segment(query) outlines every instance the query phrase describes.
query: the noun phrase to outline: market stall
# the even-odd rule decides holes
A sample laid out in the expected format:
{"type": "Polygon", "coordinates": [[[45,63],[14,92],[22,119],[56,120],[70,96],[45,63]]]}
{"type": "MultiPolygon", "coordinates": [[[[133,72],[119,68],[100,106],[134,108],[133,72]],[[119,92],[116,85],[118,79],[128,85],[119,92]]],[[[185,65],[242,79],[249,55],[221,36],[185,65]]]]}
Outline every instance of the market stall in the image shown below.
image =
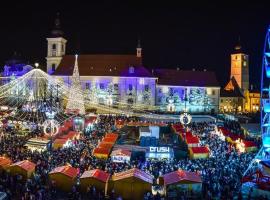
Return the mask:
{"type": "Polygon", "coordinates": [[[209,156],[210,151],[208,147],[202,146],[200,147],[193,147],[189,148],[190,159],[206,158],[210,157],[209,156]]]}
{"type": "Polygon", "coordinates": [[[145,156],[148,159],[170,159],[174,158],[174,152],[173,148],[166,146],[150,146],[147,150],[145,156]]]}
{"type": "Polygon", "coordinates": [[[53,143],[53,149],[56,150],[58,149],[67,147],[71,145],[71,141],[67,138],[63,139],[55,139],[53,143]]]}
{"type": "Polygon", "coordinates": [[[93,155],[98,158],[101,159],[107,159],[109,156],[111,149],[103,148],[98,148],[100,147],[96,148],[93,150],[93,155]]]}
{"type": "Polygon", "coordinates": [[[244,146],[245,148],[245,152],[253,152],[258,150],[257,145],[255,142],[251,141],[243,141],[244,146]]]}
{"type": "Polygon", "coordinates": [[[130,161],[131,155],[131,151],[126,150],[122,149],[120,149],[112,151],[111,156],[111,158],[112,162],[123,163],[129,163],[130,161]]]}
{"type": "Polygon", "coordinates": [[[10,166],[12,162],[9,158],[2,156],[0,158],[0,172],[4,171],[5,170],[6,171],[10,166]]]}
{"type": "Polygon", "coordinates": [[[186,142],[189,148],[190,147],[198,147],[200,143],[200,141],[198,137],[194,136],[187,136],[186,138],[186,142]]]}
{"type": "Polygon", "coordinates": [[[73,185],[75,184],[77,175],[79,174],[79,169],[73,167],[69,165],[64,165],[66,166],[62,166],[54,168],[50,173],[49,171],[49,178],[53,185],[58,188],[64,191],[71,191],[73,185]]]}
{"type": "Polygon", "coordinates": [[[41,152],[46,150],[49,149],[50,145],[50,140],[49,140],[45,138],[37,137],[39,138],[32,138],[27,141],[25,145],[25,147],[26,147],[32,151],[37,151],[41,152]]]}
{"type": "Polygon", "coordinates": [[[85,171],[80,178],[81,191],[86,192],[88,187],[90,186],[94,186],[97,190],[102,191],[106,194],[107,187],[108,181],[110,177],[110,174],[103,171],[99,169],[93,169],[95,170],[85,171]]]}
{"type": "Polygon", "coordinates": [[[130,199],[132,200],[143,199],[144,194],[148,192],[151,192],[152,188],[153,180],[153,176],[143,171],[136,168],[134,168],[123,172],[117,173],[116,173],[112,176],[110,181],[109,184],[109,188],[108,193],[112,191],[114,189],[116,195],[120,195],[123,199],[130,199]]]}
{"type": "Polygon", "coordinates": [[[188,196],[192,194],[192,195],[196,195],[189,198],[194,198],[195,196],[198,198],[200,197],[202,189],[202,181],[201,177],[197,173],[185,171],[183,170],[178,170],[173,172],[172,172],[159,177],[158,181],[160,185],[164,186],[165,194],[168,196],[169,191],[180,191],[185,192],[188,196]]]}
{"type": "Polygon", "coordinates": [[[18,174],[22,176],[24,180],[25,180],[31,177],[35,171],[36,164],[33,163],[33,162],[26,160],[22,160],[24,161],[20,161],[15,163],[11,165],[10,164],[9,170],[11,175],[15,175],[18,174]]]}

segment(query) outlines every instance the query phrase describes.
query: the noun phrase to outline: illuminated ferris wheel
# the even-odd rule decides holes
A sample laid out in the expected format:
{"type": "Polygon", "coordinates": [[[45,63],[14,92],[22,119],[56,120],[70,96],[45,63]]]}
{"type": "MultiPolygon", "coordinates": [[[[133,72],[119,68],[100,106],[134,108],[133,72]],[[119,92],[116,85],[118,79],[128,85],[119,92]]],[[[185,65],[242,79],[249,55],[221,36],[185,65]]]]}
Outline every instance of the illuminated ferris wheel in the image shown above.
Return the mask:
{"type": "Polygon", "coordinates": [[[270,149],[270,25],[267,30],[266,36],[265,39],[263,56],[262,65],[261,86],[261,129],[262,133],[263,149],[268,152],[270,149]]]}

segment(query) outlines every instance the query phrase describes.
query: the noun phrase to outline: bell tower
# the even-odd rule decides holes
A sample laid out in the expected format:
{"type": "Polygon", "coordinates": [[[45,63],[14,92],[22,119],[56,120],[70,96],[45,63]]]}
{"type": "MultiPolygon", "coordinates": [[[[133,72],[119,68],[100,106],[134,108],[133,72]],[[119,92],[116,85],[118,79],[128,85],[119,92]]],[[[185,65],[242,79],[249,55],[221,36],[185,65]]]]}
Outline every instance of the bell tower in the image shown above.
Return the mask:
{"type": "Polygon", "coordinates": [[[239,86],[242,90],[242,92],[249,90],[249,57],[247,54],[243,53],[240,43],[240,38],[238,43],[235,48],[235,52],[232,54],[231,55],[231,78],[234,77],[239,86]]]}
{"type": "Polygon", "coordinates": [[[49,36],[47,39],[47,58],[46,56],[47,64],[47,73],[49,74],[53,74],[57,68],[66,52],[66,44],[67,40],[64,37],[64,33],[61,29],[60,24],[59,13],[57,13],[57,16],[55,20],[55,24],[54,28],[51,32],[50,38],[49,36]]]}

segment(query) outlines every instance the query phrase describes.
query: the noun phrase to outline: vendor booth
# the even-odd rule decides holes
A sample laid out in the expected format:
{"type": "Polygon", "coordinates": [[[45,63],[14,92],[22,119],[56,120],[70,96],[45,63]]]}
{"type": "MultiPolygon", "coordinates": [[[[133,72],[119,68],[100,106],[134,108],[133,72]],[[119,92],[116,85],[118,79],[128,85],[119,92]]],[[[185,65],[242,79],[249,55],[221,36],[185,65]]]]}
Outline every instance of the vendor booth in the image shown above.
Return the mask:
{"type": "Polygon", "coordinates": [[[111,175],[99,169],[93,169],[95,170],[85,171],[80,178],[81,191],[86,192],[88,187],[90,186],[94,186],[97,190],[102,191],[106,194],[107,187],[108,181],[111,175]]]}
{"type": "Polygon", "coordinates": [[[76,182],[76,178],[79,172],[79,169],[77,169],[68,165],[65,166],[57,167],[52,170],[49,174],[49,178],[53,185],[58,188],[64,191],[71,191],[72,187],[75,183],[76,182]]]}
{"type": "Polygon", "coordinates": [[[50,140],[49,140],[45,138],[32,138],[28,140],[25,145],[29,150],[33,151],[37,151],[41,152],[46,150],[50,148],[50,140]]]}
{"type": "Polygon", "coordinates": [[[22,176],[24,180],[28,179],[28,178],[32,177],[33,174],[35,170],[36,164],[34,164],[34,163],[27,160],[22,160],[24,161],[20,161],[15,163],[11,165],[10,164],[9,170],[11,175],[15,175],[18,174],[22,176]]]}
{"type": "Polygon", "coordinates": [[[67,138],[63,139],[55,139],[55,141],[53,143],[53,149],[56,150],[62,148],[68,147],[71,146],[71,141],[67,138]]]}
{"type": "Polygon", "coordinates": [[[101,159],[108,159],[111,149],[103,148],[98,148],[100,147],[96,148],[93,150],[93,155],[98,158],[101,159]]]}
{"type": "Polygon", "coordinates": [[[199,138],[195,136],[189,136],[187,137],[186,138],[186,142],[189,148],[190,147],[198,147],[200,142],[199,138]]]}
{"type": "Polygon", "coordinates": [[[122,149],[120,149],[112,151],[111,156],[111,158],[112,162],[123,163],[129,163],[130,161],[131,155],[131,151],[126,150],[122,149]]]}
{"type": "Polygon", "coordinates": [[[116,173],[113,175],[109,183],[109,188],[108,193],[109,193],[113,190],[114,190],[116,195],[120,195],[123,199],[127,199],[134,200],[143,199],[144,194],[148,192],[151,192],[152,189],[153,179],[152,175],[149,174],[136,168],[134,168],[127,171],[116,173]]]}
{"type": "Polygon", "coordinates": [[[208,147],[203,146],[201,147],[193,147],[189,148],[190,159],[206,158],[210,157],[209,156],[210,151],[208,147]]]}
{"type": "Polygon", "coordinates": [[[152,146],[148,148],[146,153],[145,157],[149,159],[170,159],[174,158],[174,152],[173,148],[164,146],[155,146],[157,147],[152,146]]]}
{"type": "Polygon", "coordinates": [[[4,171],[5,169],[5,171],[9,168],[12,163],[12,162],[9,158],[2,156],[0,158],[0,172],[4,171]]]}
{"type": "Polygon", "coordinates": [[[195,196],[199,199],[200,196],[202,191],[202,182],[201,177],[197,173],[185,171],[183,170],[178,170],[164,175],[158,179],[159,184],[164,186],[164,188],[166,196],[169,196],[170,191],[178,191],[186,193],[189,197],[195,200],[195,196]],[[194,196],[189,196],[191,194],[196,195],[194,196]]]}
{"type": "Polygon", "coordinates": [[[157,140],[159,137],[159,127],[157,126],[143,126],[139,128],[140,137],[144,136],[145,137],[155,137],[157,140]]]}
{"type": "Polygon", "coordinates": [[[245,148],[245,152],[253,152],[258,150],[257,145],[255,142],[251,141],[244,141],[243,143],[245,148]]]}

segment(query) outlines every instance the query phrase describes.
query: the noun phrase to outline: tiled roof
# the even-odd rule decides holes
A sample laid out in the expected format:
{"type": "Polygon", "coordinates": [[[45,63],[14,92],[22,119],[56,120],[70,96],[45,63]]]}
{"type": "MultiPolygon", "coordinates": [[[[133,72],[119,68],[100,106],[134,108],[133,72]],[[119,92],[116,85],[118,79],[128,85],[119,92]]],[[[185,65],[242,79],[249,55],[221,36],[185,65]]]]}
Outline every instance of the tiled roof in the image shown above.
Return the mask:
{"type": "Polygon", "coordinates": [[[112,176],[112,180],[115,181],[128,178],[133,177],[137,178],[145,182],[147,182],[151,184],[153,183],[153,176],[143,171],[136,168],[134,168],[123,172],[117,173],[116,173],[112,176]]]}
{"type": "Polygon", "coordinates": [[[243,92],[242,94],[241,89],[238,84],[234,77],[231,77],[230,81],[229,81],[225,87],[225,88],[220,91],[220,96],[223,97],[244,97],[243,92]]]}
{"type": "Polygon", "coordinates": [[[209,153],[209,149],[207,147],[203,146],[199,147],[191,147],[192,152],[195,153],[209,153]]]}
{"type": "Polygon", "coordinates": [[[169,185],[175,183],[177,183],[183,181],[188,181],[193,182],[200,183],[202,182],[201,177],[197,174],[193,172],[190,172],[182,170],[179,170],[166,174],[163,176],[165,185],[169,185]]]}
{"type": "Polygon", "coordinates": [[[213,87],[219,87],[219,84],[216,78],[216,76],[214,72],[208,71],[190,71],[184,70],[164,69],[157,69],[155,70],[154,71],[154,76],[158,77],[158,85],[182,86],[186,86],[213,87]]]}
{"type": "Polygon", "coordinates": [[[64,166],[62,166],[54,168],[49,174],[51,174],[60,173],[72,178],[75,178],[76,177],[78,173],[78,169],[75,168],[68,165],[64,166]]]}
{"type": "Polygon", "coordinates": [[[107,182],[110,176],[111,175],[99,169],[93,169],[95,170],[86,171],[84,172],[80,178],[80,179],[87,178],[94,178],[99,180],[103,182],[107,182]]]}
{"type": "Polygon", "coordinates": [[[34,163],[27,160],[22,160],[24,161],[20,161],[13,164],[10,166],[18,166],[23,169],[27,171],[30,171],[35,169],[36,164],[34,164],[34,163]]]}
{"type": "MultiPolygon", "coordinates": [[[[78,55],[78,62],[79,72],[80,76],[114,76],[137,77],[152,77],[152,74],[144,67],[142,67],[142,60],[135,55],[105,55],[101,54],[97,55],[93,54],[94,55],[78,55]],[[129,67],[134,66],[134,71],[129,71],[129,67]]],[[[59,65],[53,75],[72,76],[75,60],[75,55],[64,55],[59,65]]]]}

